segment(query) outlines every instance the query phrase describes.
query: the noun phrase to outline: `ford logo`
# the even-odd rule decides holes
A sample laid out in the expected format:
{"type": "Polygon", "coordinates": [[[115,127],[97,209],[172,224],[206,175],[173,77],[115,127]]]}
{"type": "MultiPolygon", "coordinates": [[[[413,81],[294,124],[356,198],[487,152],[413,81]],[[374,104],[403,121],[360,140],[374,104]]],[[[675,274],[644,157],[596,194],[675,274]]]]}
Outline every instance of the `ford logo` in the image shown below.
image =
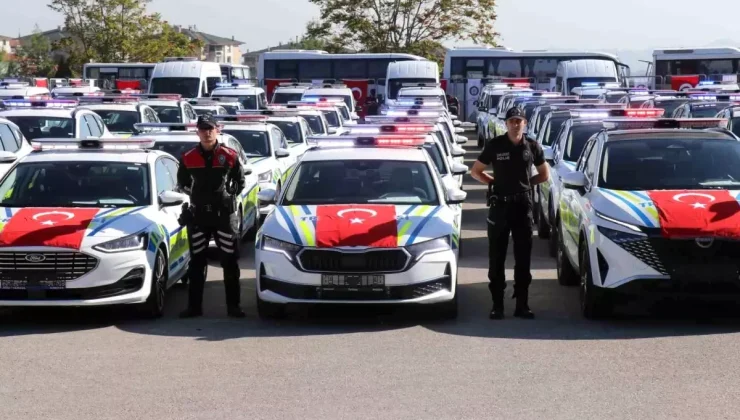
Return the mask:
{"type": "Polygon", "coordinates": [[[36,263],[45,261],[46,257],[44,255],[40,254],[29,254],[25,256],[25,260],[30,261],[28,262],[36,263]]]}
{"type": "Polygon", "coordinates": [[[698,247],[705,248],[709,248],[713,245],[714,239],[715,238],[698,238],[694,240],[698,247]]]}

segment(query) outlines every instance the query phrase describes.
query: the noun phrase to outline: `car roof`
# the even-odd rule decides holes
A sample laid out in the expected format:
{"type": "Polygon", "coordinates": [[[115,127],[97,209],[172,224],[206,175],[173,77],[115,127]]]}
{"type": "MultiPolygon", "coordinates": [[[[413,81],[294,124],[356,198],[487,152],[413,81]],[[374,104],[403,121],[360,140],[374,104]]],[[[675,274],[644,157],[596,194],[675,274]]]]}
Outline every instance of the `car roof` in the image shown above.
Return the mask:
{"type": "Polygon", "coordinates": [[[309,96],[317,95],[315,96],[324,95],[340,95],[345,96],[352,95],[352,90],[348,88],[311,88],[304,91],[304,95],[309,96]]]}
{"type": "Polygon", "coordinates": [[[307,90],[307,87],[296,87],[294,86],[284,87],[279,86],[275,88],[273,93],[279,92],[284,93],[302,93],[307,90]]]}
{"type": "Polygon", "coordinates": [[[410,87],[406,87],[399,90],[399,95],[402,93],[411,96],[439,95],[445,95],[445,91],[440,88],[434,88],[430,87],[426,88],[410,87]]]}
{"type": "Polygon", "coordinates": [[[288,117],[278,116],[270,116],[267,122],[272,121],[295,122],[294,123],[300,122],[303,119],[299,116],[288,117]]]}
{"type": "Polygon", "coordinates": [[[62,109],[56,108],[12,108],[10,109],[0,109],[0,116],[36,116],[47,117],[68,118],[72,118],[72,113],[76,110],[73,108],[66,108],[62,109]]]}
{"type": "Polygon", "coordinates": [[[256,87],[243,87],[239,88],[229,87],[217,87],[212,91],[211,96],[218,96],[218,94],[229,95],[256,95],[265,91],[262,88],[256,87]]]}
{"type": "Polygon", "coordinates": [[[25,163],[42,162],[67,161],[104,161],[117,162],[140,163],[147,163],[150,159],[154,159],[164,154],[158,151],[150,150],[133,150],[110,151],[88,150],[48,150],[50,151],[33,152],[22,158],[21,162],[25,163]]]}
{"type": "Polygon", "coordinates": [[[685,138],[690,139],[695,139],[698,137],[709,139],[720,139],[737,140],[732,135],[727,132],[717,131],[714,129],[637,129],[635,130],[621,130],[607,131],[608,141],[631,140],[639,140],[652,137],[659,138],[669,137],[679,139],[685,138]]]}
{"type": "Polygon", "coordinates": [[[199,142],[198,134],[194,132],[184,131],[176,131],[174,132],[164,132],[156,133],[158,132],[144,133],[144,134],[131,137],[132,138],[150,138],[156,141],[170,141],[191,142],[195,143],[199,142]]]}
{"type": "Polygon", "coordinates": [[[139,104],[135,103],[103,103],[101,104],[86,104],[80,107],[93,110],[119,110],[136,111],[139,104]]]}
{"type": "Polygon", "coordinates": [[[256,123],[246,124],[231,124],[227,121],[222,121],[219,123],[224,125],[223,129],[235,130],[252,131],[267,132],[273,127],[278,128],[271,124],[256,123]]]}
{"type": "Polygon", "coordinates": [[[142,99],[141,102],[147,105],[152,106],[152,105],[157,106],[171,106],[178,107],[183,101],[179,100],[165,99],[142,99]]]}
{"type": "Polygon", "coordinates": [[[426,152],[420,148],[377,148],[369,147],[355,148],[351,147],[323,148],[322,147],[309,149],[304,155],[301,161],[322,161],[345,160],[390,160],[403,161],[426,162],[426,152]],[[358,149],[362,149],[360,154],[358,149]]]}

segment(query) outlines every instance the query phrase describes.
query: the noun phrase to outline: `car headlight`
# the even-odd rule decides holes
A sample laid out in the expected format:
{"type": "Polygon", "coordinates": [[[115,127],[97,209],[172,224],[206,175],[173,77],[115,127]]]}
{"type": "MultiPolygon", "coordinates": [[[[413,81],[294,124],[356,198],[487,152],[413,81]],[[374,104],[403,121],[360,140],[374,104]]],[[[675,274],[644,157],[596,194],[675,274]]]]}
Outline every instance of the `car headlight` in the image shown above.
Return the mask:
{"type": "Polygon", "coordinates": [[[450,250],[450,237],[446,236],[426,241],[409,246],[405,249],[411,254],[413,261],[417,261],[428,254],[450,250]]]}
{"type": "Polygon", "coordinates": [[[258,181],[261,182],[271,182],[272,180],[272,171],[267,171],[258,175],[258,181]]]}
{"type": "Polygon", "coordinates": [[[595,211],[595,215],[600,218],[628,229],[634,231],[638,233],[645,234],[638,226],[616,219],[606,215],[596,210],[595,211]]]}
{"type": "Polygon", "coordinates": [[[283,241],[267,236],[263,235],[261,241],[261,249],[265,251],[276,252],[284,254],[288,259],[292,261],[295,257],[296,254],[300,251],[302,247],[298,245],[283,241]]]}
{"type": "Polygon", "coordinates": [[[107,253],[125,252],[146,249],[147,243],[147,237],[146,233],[139,233],[127,236],[96,245],[92,249],[107,253]]]}

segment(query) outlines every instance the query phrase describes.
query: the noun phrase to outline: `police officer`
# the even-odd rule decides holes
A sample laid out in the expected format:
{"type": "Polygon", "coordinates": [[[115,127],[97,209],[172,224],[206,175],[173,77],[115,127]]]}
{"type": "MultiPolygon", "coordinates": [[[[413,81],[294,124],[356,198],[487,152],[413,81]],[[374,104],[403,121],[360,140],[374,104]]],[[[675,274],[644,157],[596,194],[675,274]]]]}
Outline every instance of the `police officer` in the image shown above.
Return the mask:
{"type": "Polygon", "coordinates": [[[202,316],[202,303],[207,261],[206,252],[211,238],[213,238],[219,250],[224,279],[228,315],[240,318],[246,316],[240,307],[240,287],[239,282],[240,272],[238,264],[239,223],[236,202],[236,194],[243,190],[245,184],[244,172],[236,152],[218,142],[219,128],[210,113],[197,118],[197,133],[200,140],[199,144],[182,155],[177,176],[179,189],[190,195],[191,206],[184,205],[180,223],[188,227],[191,260],[189,268],[189,306],[180,316],[184,318],[202,316]]]}
{"type": "Polygon", "coordinates": [[[516,302],[515,317],[531,319],[534,315],[528,305],[528,289],[532,279],[530,269],[533,227],[533,205],[531,191],[534,186],[547,180],[549,172],[541,146],[532,139],[525,137],[526,120],[524,111],[517,106],[509,110],[506,115],[507,132],[488,141],[471,170],[471,176],[489,187],[488,203],[490,207],[487,220],[488,224],[489,256],[489,289],[492,295],[493,308],[490,314],[490,319],[502,319],[504,315],[503,310],[505,284],[505,262],[508,245],[509,233],[513,236],[515,265],[514,272],[514,295],[516,302]],[[483,172],[489,164],[493,166],[493,176],[483,172]],[[531,169],[534,164],[539,174],[533,177],[531,169]]]}

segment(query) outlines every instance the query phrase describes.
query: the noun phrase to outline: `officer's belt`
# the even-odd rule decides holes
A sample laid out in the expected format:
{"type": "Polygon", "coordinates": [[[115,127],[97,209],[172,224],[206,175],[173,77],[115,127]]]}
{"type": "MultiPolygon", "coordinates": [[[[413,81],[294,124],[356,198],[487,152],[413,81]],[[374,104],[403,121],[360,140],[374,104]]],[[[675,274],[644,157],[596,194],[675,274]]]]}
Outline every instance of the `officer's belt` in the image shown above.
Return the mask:
{"type": "Polygon", "coordinates": [[[493,195],[492,198],[494,201],[501,202],[511,202],[523,199],[523,198],[527,198],[531,195],[532,189],[520,192],[506,195],[493,195]]]}

